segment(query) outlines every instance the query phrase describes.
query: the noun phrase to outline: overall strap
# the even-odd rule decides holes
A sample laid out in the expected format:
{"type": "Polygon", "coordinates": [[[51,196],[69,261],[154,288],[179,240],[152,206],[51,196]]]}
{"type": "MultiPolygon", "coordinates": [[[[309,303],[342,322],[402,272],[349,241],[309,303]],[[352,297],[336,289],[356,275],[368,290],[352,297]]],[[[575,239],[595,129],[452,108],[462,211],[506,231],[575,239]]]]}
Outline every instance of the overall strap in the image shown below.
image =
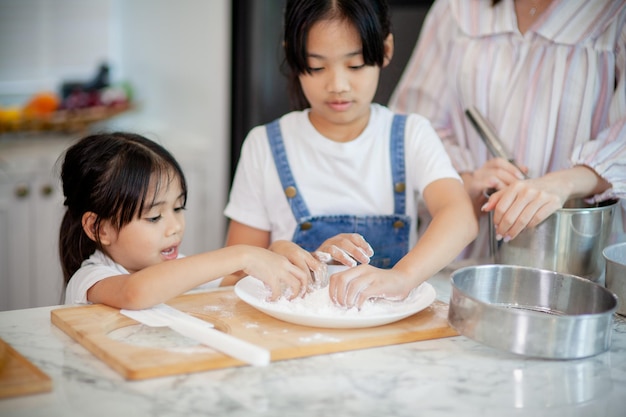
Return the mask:
{"type": "Polygon", "coordinates": [[[301,218],[310,216],[310,213],[302,197],[299,192],[287,158],[279,122],[279,118],[266,125],[266,129],[269,143],[281,183],[286,197],[289,203],[295,218],[298,223],[301,218]]]}
{"type": "Polygon", "coordinates": [[[405,115],[395,114],[392,122],[390,146],[390,154],[391,162],[394,197],[394,213],[397,215],[406,215],[406,198],[405,191],[406,187],[405,168],[405,148],[404,144],[405,128],[407,116],[405,115]]]}

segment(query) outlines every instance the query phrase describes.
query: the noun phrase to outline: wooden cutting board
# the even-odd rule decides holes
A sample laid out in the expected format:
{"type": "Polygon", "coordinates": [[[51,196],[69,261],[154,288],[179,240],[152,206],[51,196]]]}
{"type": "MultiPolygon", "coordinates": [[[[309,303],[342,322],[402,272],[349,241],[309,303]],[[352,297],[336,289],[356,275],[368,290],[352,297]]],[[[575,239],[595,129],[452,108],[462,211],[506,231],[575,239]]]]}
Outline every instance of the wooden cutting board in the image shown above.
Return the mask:
{"type": "Polygon", "coordinates": [[[49,376],[44,373],[36,366],[0,338],[0,398],[5,398],[24,395],[52,391],[52,382],[49,376]]]}
{"type": "MultiPolygon", "coordinates": [[[[257,310],[239,299],[231,287],[222,290],[184,295],[171,299],[168,304],[201,319],[213,323],[217,329],[270,350],[273,361],[425,340],[459,335],[447,322],[448,305],[436,300],[430,307],[398,322],[376,327],[357,329],[330,329],[301,326],[276,319],[257,310]]],[[[51,322],[127,379],[133,380],[244,365],[245,363],[209,348],[201,348],[191,353],[141,346],[110,338],[108,333],[126,326],[137,325],[136,321],[120,314],[119,310],[103,305],[89,305],[51,310],[51,322]]]]}

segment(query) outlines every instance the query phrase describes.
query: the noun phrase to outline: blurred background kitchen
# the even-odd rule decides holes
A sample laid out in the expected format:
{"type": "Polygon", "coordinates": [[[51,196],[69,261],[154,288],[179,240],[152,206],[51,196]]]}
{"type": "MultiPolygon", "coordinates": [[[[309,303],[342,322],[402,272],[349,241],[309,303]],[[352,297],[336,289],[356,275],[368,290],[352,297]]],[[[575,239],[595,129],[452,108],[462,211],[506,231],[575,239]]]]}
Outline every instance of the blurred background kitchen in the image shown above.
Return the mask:
{"type": "MultiPolygon", "coordinates": [[[[61,302],[62,281],[57,252],[58,229],[63,212],[57,161],[63,150],[80,136],[93,131],[116,129],[135,131],[165,145],[181,163],[190,186],[187,215],[187,230],[182,250],[185,255],[222,247],[227,223],[222,213],[242,141],[253,126],[270,121],[289,110],[285,80],[280,73],[283,0],[0,0],[0,311],[56,304],[61,302]]],[[[386,103],[410,54],[431,1],[391,1],[396,48],[392,64],[383,71],[377,101],[386,103]]]]}

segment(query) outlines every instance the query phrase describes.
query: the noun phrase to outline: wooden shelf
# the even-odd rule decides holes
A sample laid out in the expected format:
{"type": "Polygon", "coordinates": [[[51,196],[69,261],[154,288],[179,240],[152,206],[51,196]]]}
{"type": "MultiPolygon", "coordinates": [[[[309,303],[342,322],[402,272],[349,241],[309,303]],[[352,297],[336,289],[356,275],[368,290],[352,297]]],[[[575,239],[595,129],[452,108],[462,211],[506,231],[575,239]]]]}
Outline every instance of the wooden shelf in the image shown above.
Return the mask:
{"type": "Polygon", "coordinates": [[[108,107],[102,106],[97,106],[88,108],[71,110],[60,110],[53,113],[48,117],[42,118],[22,118],[21,120],[10,123],[0,124],[0,134],[11,133],[44,132],[52,132],[73,133],[85,131],[91,124],[107,120],[132,109],[132,106],[125,104],[108,107]]]}

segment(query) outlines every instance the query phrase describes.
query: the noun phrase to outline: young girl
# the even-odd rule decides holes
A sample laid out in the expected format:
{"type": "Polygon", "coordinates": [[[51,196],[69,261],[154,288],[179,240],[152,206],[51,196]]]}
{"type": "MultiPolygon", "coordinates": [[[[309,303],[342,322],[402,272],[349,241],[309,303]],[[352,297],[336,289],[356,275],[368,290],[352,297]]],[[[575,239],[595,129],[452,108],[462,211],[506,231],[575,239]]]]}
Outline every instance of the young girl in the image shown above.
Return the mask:
{"type": "Polygon", "coordinates": [[[163,147],[139,135],[127,133],[112,133],[87,136],[66,150],[61,174],[66,210],[60,230],[59,249],[66,285],[66,304],[83,303],[103,303],[117,308],[140,309],[153,306],[200,285],[236,271],[242,270],[264,281],[272,289],[272,298],[278,298],[284,291],[294,296],[303,293],[307,287],[309,275],[290,263],[285,257],[257,247],[239,245],[183,258],[178,252],[185,230],[184,210],[187,198],[187,185],[179,164],[163,147]]]}
{"type": "MultiPolygon", "coordinates": [[[[372,104],[381,68],[388,64],[394,51],[387,4],[380,0],[289,0],[285,10],[284,49],[293,87],[302,109],[288,114],[268,125],[254,128],[246,138],[225,213],[231,220],[226,245],[247,243],[265,248],[278,239],[291,239],[307,251],[320,251],[347,265],[362,264],[331,277],[330,294],[335,302],[350,307],[373,297],[404,298],[410,291],[449,263],[477,234],[477,224],[469,198],[438,137],[426,119],[417,115],[401,116],[378,104],[372,104]],[[422,195],[434,220],[418,242],[416,231],[416,195],[422,195]]],[[[291,260],[307,258],[312,265],[312,255],[291,252],[291,260]]]]}

